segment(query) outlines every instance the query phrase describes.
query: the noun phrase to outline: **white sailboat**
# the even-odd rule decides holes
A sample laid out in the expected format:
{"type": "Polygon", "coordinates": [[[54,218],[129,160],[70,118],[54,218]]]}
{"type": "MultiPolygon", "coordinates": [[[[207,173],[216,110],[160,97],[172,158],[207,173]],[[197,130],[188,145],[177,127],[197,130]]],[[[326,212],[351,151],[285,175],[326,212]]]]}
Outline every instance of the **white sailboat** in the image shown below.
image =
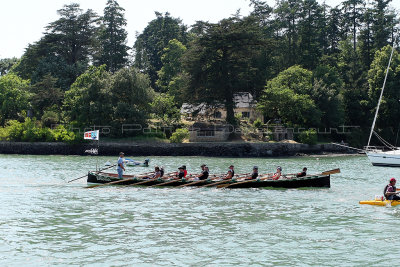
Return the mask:
{"type": "Polygon", "coordinates": [[[365,147],[366,153],[373,166],[400,167],[400,148],[392,146],[391,144],[386,141],[381,137],[374,131],[377,118],[382,98],[388,74],[394,51],[395,48],[393,43],[392,50],[386,72],[384,81],[375,115],[371,129],[370,136],[369,135],[368,145],[365,147]],[[371,139],[373,134],[382,142],[384,146],[383,149],[378,147],[370,146],[371,139]]]}

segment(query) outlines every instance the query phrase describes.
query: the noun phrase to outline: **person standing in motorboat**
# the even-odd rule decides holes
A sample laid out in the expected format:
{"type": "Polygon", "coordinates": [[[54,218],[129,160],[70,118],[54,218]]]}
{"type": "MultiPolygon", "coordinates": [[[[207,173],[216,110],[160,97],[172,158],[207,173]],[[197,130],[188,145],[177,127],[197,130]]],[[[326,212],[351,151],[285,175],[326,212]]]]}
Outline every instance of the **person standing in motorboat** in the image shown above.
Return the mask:
{"type": "Polygon", "coordinates": [[[117,166],[118,178],[123,178],[123,172],[125,171],[124,162],[124,154],[125,153],[121,152],[120,151],[119,156],[117,163],[117,166]]]}
{"type": "Polygon", "coordinates": [[[400,197],[396,194],[400,193],[400,192],[398,192],[395,185],[396,185],[396,179],[391,177],[390,182],[388,185],[387,184],[384,190],[384,195],[387,200],[400,200],[400,197]]]}

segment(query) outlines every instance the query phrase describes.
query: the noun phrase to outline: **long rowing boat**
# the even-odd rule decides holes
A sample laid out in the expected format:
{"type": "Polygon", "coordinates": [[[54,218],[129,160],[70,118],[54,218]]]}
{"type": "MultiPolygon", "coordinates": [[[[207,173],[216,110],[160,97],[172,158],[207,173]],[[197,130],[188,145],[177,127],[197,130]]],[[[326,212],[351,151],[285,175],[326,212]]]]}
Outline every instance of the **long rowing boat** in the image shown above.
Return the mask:
{"type": "MultiPolygon", "coordinates": [[[[225,187],[234,188],[261,188],[266,187],[289,188],[314,187],[321,187],[330,188],[330,174],[340,172],[338,169],[336,172],[324,172],[320,174],[310,175],[303,177],[298,177],[292,176],[282,177],[278,180],[274,180],[265,178],[250,180],[242,180],[232,179],[224,181],[225,187]]],[[[214,178],[200,181],[193,183],[197,180],[187,179],[176,179],[174,180],[170,178],[165,179],[161,178],[147,182],[148,180],[142,178],[142,176],[128,175],[124,175],[122,179],[118,178],[117,174],[101,172],[89,172],[87,181],[88,183],[105,184],[113,182],[113,184],[126,185],[132,185],[139,184],[145,186],[152,186],[156,185],[173,187],[194,186],[206,186],[220,185],[223,180],[218,178],[214,178]]]]}

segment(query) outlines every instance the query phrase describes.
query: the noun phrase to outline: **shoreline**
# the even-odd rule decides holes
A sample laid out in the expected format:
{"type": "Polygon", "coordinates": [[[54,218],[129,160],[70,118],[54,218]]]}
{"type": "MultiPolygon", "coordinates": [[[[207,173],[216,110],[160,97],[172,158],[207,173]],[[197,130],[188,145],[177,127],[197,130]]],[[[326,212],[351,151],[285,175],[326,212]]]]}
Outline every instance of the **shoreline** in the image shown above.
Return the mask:
{"type": "MultiPolygon", "coordinates": [[[[166,143],[138,143],[128,142],[124,143],[110,142],[102,142],[99,146],[99,156],[113,156],[122,151],[126,154],[138,156],[197,156],[220,157],[242,157],[246,158],[257,157],[291,157],[295,156],[299,157],[306,156],[320,157],[337,156],[360,155],[352,150],[331,144],[319,144],[313,145],[285,143],[230,143],[226,142],[222,143],[184,143],[180,144],[166,143]]],[[[74,145],[64,143],[40,142],[31,143],[27,142],[0,142],[0,154],[42,155],[90,155],[86,151],[97,147],[97,143],[74,144],[74,145]]]]}

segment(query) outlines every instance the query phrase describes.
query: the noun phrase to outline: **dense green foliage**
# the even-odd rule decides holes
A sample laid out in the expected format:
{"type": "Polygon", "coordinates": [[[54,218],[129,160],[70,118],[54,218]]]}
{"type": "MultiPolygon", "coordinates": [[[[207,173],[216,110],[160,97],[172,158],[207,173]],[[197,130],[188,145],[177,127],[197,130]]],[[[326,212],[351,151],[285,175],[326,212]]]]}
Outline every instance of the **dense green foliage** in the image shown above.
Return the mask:
{"type": "MultiPolygon", "coordinates": [[[[14,129],[21,122],[33,124],[43,127],[61,123],[84,129],[95,125],[112,127],[111,134],[117,137],[141,133],[120,131],[122,125],[138,125],[145,128],[150,122],[164,127],[168,124],[179,125],[179,110],[183,103],[223,104],[227,112],[227,121],[236,124],[234,96],[236,92],[250,92],[258,102],[258,107],[268,121],[279,121],[290,127],[330,129],[343,125],[359,127],[353,136],[330,136],[330,138],[365,144],[381,89],[392,46],[398,47],[399,15],[391,6],[391,0],[346,0],[336,7],[320,4],[315,0],[280,0],[270,7],[267,1],[250,0],[253,11],[247,16],[237,14],[216,23],[200,21],[188,27],[168,13],[155,12],[155,17],[137,37],[133,47],[133,59],[129,58],[124,10],[116,0],[107,0],[102,17],[89,10],[82,10],[78,4],[69,4],[58,10],[59,18],[48,24],[41,39],[28,45],[21,59],[0,59],[0,126],[14,129]],[[33,118],[28,123],[25,117],[33,118]]],[[[377,124],[377,132],[394,144],[398,138],[400,106],[400,57],[398,48],[394,55],[377,124]]],[[[27,126],[27,132],[41,132],[34,127],[27,126]]],[[[44,140],[46,135],[37,134],[39,140],[44,140]]],[[[21,136],[10,139],[23,140],[21,136]]]]}
{"type": "Polygon", "coordinates": [[[172,135],[170,138],[170,141],[173,143],[181,143],[186,139],[189,137],[189,133],[188,129],[177,129],[172,135]]]}
{"type": "Polygon", "coordinates": [[[124,10],[115,0],[108,0],[104,11],[104,15],[102,18],[103,25],[99,28],[99,40],[98,53],[95,57],[96,65],[106,65],[107,70],[114,72],[127,65],[128,59],[128,51],[129,47],[126,45],[127,39],[127,33],[124,28],[127,24],[123,14],[124,10]]]}
{"type": "Polygon", "coordinates": [[[0,127],[0,140],[5,141],[12,141],[35,142],[39,141],[54,142],[61,142],[74,143],[79,142],[83,140],[82,136],[78,135],[61,125],[53,129],[46,127],[41,126],[40,122],[27,118],[25,122],[21,122],[14,120],[8,121],[6,127],[0,127]]]}

